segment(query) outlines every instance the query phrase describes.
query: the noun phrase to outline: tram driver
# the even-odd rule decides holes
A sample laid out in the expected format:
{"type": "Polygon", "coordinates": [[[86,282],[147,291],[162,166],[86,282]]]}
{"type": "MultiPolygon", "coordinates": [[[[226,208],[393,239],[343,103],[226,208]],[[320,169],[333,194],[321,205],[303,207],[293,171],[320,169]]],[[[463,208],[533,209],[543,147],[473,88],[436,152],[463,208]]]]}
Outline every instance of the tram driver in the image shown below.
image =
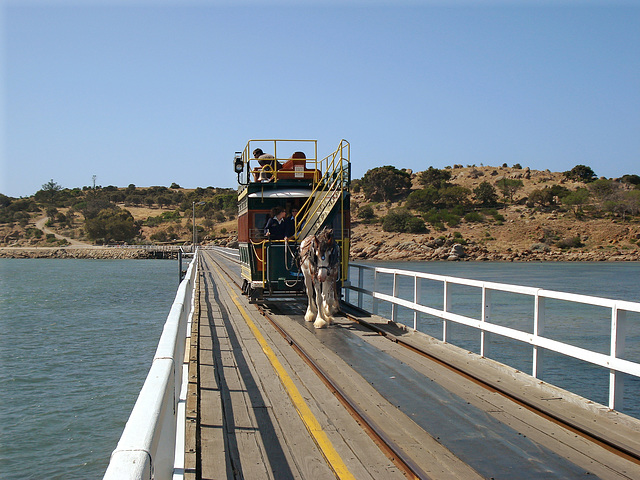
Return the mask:
{"type": "Polygon", "coordinates": [[[254,158],[258,160],[260,168],[253,171],[255,182],[269,182],[273,181],[273,172],[279,169],[279,164],[273,155],[264,153],[262,149],[256,148],[253,152],[254,158]]]}

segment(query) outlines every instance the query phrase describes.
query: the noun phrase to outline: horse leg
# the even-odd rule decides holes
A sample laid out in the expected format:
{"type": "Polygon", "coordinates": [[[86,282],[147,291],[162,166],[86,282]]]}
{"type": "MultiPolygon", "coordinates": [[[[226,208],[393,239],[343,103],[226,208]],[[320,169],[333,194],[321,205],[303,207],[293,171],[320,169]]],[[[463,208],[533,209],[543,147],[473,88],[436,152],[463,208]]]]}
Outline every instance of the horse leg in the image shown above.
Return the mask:
{"type": "Polygon", "coordinates": [[[303,268],[303,273],[304,275],[306,292],[308,297],[308,306],[305,315],[305,321],[310,322],[314,321],[316,319],[317,311],[313,281],[311,273],[306,269],[303,268]]]}
{"type": "Polygon", "coordinates": [[[328,324],[331,323],[331,317],[327,318],[326,309],[324,305],[323,294],[323,286],[324,282],[318,282],[315,282],[316,286],[315,291],[316,295],[317,311],[318,312],[317,317],[314,323],[314,327],[318,329],[323,328],[328,324]]]}
{"type": "Polygon", "coordinates": [[[328,293],[327,297],[328,303],[328,310],[331,315],[335,315],[339,310],[339,302],[337,294],[336,285],[335,279],[331,278],[333,279],[328,280],[328,293]]]}
{"type": "Polygon", "coordinates": [[[327,303],[328,285],[326,281],[324,282],[319,282],[318,295],[317,293],[318,313],[318,319],[314,325],[315,328],[321,328],[332,323],[333,319],[327,303]]]}

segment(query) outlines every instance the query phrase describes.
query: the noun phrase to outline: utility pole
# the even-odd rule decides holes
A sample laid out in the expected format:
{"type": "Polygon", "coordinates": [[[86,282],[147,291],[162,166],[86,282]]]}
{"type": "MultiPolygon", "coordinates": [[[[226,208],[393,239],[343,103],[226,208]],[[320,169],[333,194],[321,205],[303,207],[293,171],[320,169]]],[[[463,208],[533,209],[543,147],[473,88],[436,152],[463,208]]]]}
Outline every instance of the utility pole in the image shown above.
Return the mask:
{"type": "Polygon", "coordinates": [[[195,219],[195,207],[196,205],[200,206],[205,204],[205,202],[194,202],[196,201],[192,202],[193,214],[192,220],[193,226],[193,235],[192,240],[194,252],[197,244],[197,233],[195,219]]]}

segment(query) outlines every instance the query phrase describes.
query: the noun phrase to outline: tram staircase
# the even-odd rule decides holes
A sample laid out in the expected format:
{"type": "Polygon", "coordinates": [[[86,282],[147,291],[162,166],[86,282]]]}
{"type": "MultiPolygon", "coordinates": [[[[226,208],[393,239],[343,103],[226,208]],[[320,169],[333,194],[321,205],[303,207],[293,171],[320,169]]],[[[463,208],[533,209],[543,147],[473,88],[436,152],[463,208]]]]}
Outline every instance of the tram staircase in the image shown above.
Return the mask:
{"type": "Polygon", "coordinates": [[[341,164],[331,169],[327,170],[321,180],[316,186],[310,199],[301,209],[302,217],[300,221],[301,226],[297,226],[297,239],[303,239],[310,235],[314,235],[320,232],[323,224],[342,196],[342,192],[346,184],[344,171],[341,164]]]}

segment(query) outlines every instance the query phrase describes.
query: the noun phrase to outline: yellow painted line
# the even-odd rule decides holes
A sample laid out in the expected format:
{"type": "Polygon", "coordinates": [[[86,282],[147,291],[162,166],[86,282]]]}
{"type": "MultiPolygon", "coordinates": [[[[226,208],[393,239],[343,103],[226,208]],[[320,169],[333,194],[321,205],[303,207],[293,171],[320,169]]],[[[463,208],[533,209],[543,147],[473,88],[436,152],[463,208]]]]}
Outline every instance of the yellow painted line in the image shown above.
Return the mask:
{"type": "Polygon", "coordinates": [[[270,348],[265,339],[254,323],[239,302],[237,296],[218,268],[214,266],[220,278],[222,278],[228,286],[232,300],[239,310],[279,377],[307,429],[310,433],[337,477],[341,479],[356,479],[349,470],[327,436],[319,422],[313,414],[291,378],[286,371],[271,348],[270,348]]]}

